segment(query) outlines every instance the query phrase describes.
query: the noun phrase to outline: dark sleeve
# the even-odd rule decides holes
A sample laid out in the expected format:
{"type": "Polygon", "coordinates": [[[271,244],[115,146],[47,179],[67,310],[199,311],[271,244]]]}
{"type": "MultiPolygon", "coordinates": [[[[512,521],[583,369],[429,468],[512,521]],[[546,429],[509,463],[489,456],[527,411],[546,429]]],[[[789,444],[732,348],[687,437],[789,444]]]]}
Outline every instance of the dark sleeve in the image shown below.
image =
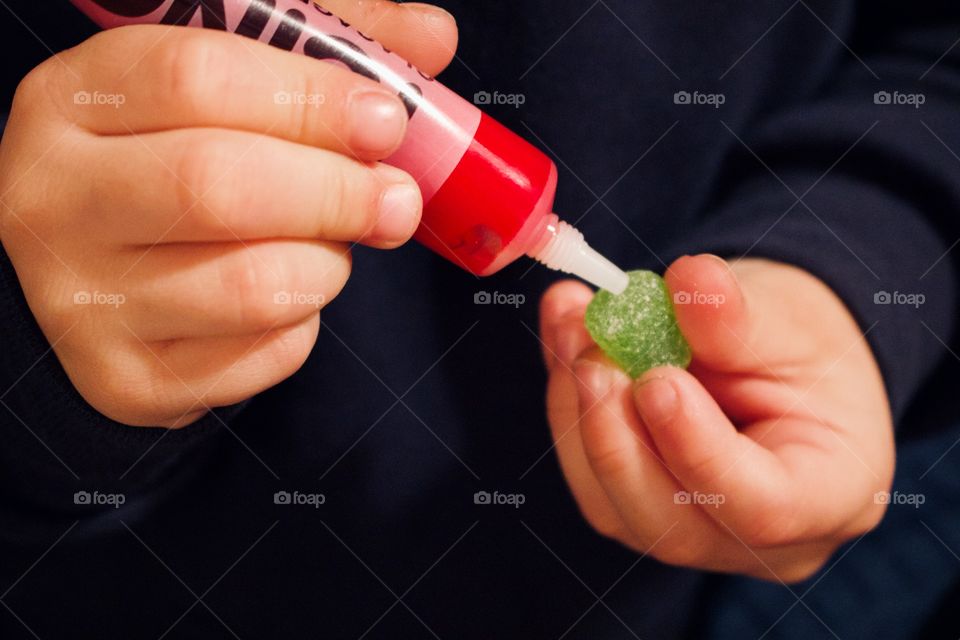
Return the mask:
{"type": "Polygon", "coordinates": [[[957,265],[954,254],[960,197],[960,46],[939,59],[954,41],[959,21],[956,10],[942,10],[924,25],[906,20],[877,29],[866,44],[858,43],[860,59],[842,49],[830,83],[807,100],[754,116],[750,121],[722,123],[736,142],[726,162],[725,174],[699,229],[674,254],[708,251],[727,256],[764,257],[800,266],[826,282],[843,300],[861,325],[880,365],[895,418],[901,418],[925,378],[945,355],[956,334],[957,265]]]}

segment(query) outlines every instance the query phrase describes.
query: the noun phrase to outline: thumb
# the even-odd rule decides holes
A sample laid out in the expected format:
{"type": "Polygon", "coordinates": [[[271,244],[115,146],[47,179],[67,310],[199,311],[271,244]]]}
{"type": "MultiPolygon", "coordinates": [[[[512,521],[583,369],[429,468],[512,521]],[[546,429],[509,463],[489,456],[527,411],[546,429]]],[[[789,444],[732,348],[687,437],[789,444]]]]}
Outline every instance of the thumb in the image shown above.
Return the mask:
{"type": "MultiPolygon", "coordinates": [[[[800,511],[815,501],[803,502],[796,488],[804,484],[792,477],[785,465],[775,454],[737,429],[698,380],[686,371],[670,367],[661,367],[649,371],[640,378],[634,388],[633,399],[638,412],[665,463],[685,490],[694,496],[704,496],[706,501],[693,503],[712,507],[704,510],[751,546],[777,542],[772,536],[792,537],[799,533],[797,523],[815,519],[800,511]]],[[[779,426],[786,430],[795,419],[785,417],[781,420],[772,420],[763,428],[769,430],[779,426]]],[[[810,482],[816,488],[826,490],[822,482],[810,482]]]]}
{"type": "Polygon", "coordinates": [[[818,540],[860,527],[864,518],[874,518],[878,511],[864,511],[865,497],[875,485],[856,468],[860,457],[847,446],[825,445],[815,434],[822,425],[815,419],[790,412],[753,423],[745,432],[737,429],[703,385],[690,372],[671,367],[660,367],[647,372],[636,382],[633,392],[634,407],[663,460],[687,494],[687,502],[703,507],[704,512],[750,547],[772,547],[818,540]]]}
{"type": "Polygon", "coordinates": [[[707,253],[695,256],[684,256],[675,261],[667,270],[664,279],[672,295],[677,322],[693,353],[695,360],[717,370],[732,371],[753,368],[759,361],[750,344],[755,323],[744,292],[729,264],[719,257],[707,253]]]}
{"type": "Polygon", "coordinates": [[[454,57],[458,41],[458,30],[454,17],[442,8],[429,4],[417,2],[400,3],[389,0],[325,0],[324,7],[365,34],[392,50],[428,75],[435,75],[444,69],[454,57]]]}

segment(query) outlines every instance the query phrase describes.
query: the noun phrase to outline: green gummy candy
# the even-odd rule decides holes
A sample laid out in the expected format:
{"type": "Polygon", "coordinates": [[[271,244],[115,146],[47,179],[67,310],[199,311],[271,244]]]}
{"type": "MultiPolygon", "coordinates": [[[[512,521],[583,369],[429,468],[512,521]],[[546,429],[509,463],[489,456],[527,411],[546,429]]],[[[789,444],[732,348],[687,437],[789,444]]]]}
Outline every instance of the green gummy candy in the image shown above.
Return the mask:
{"type": "Polygon", "coordinates": [[[691,359],[691,351],[677,324],[669,291],[661,277],[651,271],[637,270],[628,273],[629,283],[626,290],[618,296],[606,290],[599,290],[586,309],[585,323],[590,335],[608,356],[633,378],[637,378],[651,368],[666,365],[686,367],[691,359]]]}

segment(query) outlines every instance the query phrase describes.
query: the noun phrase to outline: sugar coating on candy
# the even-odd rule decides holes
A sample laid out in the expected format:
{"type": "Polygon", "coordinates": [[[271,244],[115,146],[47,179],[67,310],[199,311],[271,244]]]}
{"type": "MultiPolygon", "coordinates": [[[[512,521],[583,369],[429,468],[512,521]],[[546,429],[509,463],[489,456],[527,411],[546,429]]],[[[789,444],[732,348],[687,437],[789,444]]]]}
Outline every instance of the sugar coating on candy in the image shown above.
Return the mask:
{"type": "Polygon", "coordinates": [[[623,293],[617,295],[605,290],[598,291],[586,310],[585,323],[589,333],[610,359],[635,379],[651,368],[666,365],[686,367],[691,359],[690,349],[677,324],[669,291],[661,277],[650,271],[638,270],[629,272],[629,285],[623,293]]]}

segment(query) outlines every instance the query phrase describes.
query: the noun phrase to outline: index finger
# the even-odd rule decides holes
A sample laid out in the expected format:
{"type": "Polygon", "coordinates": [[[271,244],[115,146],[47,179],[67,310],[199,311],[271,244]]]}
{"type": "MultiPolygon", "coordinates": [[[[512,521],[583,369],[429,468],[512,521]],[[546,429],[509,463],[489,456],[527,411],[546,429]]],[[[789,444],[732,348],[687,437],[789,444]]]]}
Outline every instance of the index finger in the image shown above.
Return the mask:
{"type": "Polygon", "coordinates": [[[402,142],[408,117],[402,101],[389,88],[337,65],[288,52],[232,34],[202,29],[149,25],[138,25],[110,30],[97,35],[63,57],[70,70],[53,67],[55,98],[60,101],[61,111],[81,127],[100,135],[119,135],[198,127],[213,127],[249,131],[356,156],[362,159],[381,159],[390,155],[402,142]]]}

